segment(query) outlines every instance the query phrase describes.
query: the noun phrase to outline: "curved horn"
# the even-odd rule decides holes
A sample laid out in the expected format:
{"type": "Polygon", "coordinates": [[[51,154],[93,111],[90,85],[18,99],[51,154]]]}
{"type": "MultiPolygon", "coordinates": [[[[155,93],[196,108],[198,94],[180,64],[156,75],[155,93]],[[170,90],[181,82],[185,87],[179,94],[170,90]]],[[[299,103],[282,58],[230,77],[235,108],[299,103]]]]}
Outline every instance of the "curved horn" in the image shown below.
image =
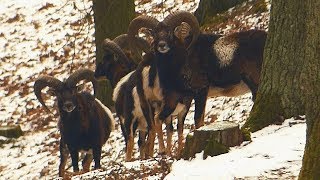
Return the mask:
{"type": "Polygon", "coordinates": [[[184,22],[188,23],[191,27],[193,32],[193,35],[192,40],[189,45],[188,48],[196,41],[200,33],[200,28],[199,23],[195,16],[191,13],[186,11],[177,11],[167,16],[163,21],[166,24],[172,29],[172,31],[183,22],[184,22]]]}
{"type": "Polygon", "coordinates": [[[143,27],[151,29],[154,29],[157,25],[159,21],[155,18],[150,16],[142,15],[140,15],[132,20],[129,25],[128,30],[128,37],[132,39],[138,34],[139,29],[143,28],[143,27]]]}
{"type": "Polygon", "coordinates": [[[113,39],[113,43],[114,42],[122,49],[128,47],[128,35],[126,34],[122,34],[113,39]]]}
{"type": "MultiPolygon", "coordinates": [[[[109,39],[105,39],[103,42],[103,46],[104,50],[113,52],[115,54],[119,57],[117,58],[121,60],[119,61],[122,61],[127,64],[128,63],[130,63],[129,60],[119,45],[113,41],[109,39]]],[[[124,41],[120,39],[119,39],[116,41],[124,41]]]]}
{"type": "MultiPolygon", "coordinates": [[[[130,45],[129,44],[130,41],[128,35],[126,34],[122,34],[113,39],[113,41],[122,49],[131,49],[130,45]]],[[[144,51],[146,53],[150,51],[150,44],[144,39],[140,37],[135,37],[134,39],[134,43],[136,47],[140,50],[144,51]]]]}
{"type": "Polygon", "coordinates": [[[136,37],[135,43],[138,49],[139,49],[145,52],[146,53],[150,52],[151,51],[151,47],[147,40],[144,39],[140,37],[136,37]]]}
{"type": "Polygon", "coordinates": [[[65,82],[67,86],[71,88],[75,88],[77,83],[82,80],[87,80],[91,82],[92,82],[94,90],[94,96],[96,93],[96,87],[97,83],[95,78],[94,77],[94,72],[88,69],[81,69],[76,71],[69,76],[65,82]]]}
{"type": "Polygon", "coordinates": [[[41,90],[47,86],[56,89],[58,89],[63,87],[63,83],[59,80],[53,77],[49,76],[41,76],[35,81],[34,86],[34,92],[37,98],[42,105],[45,109],[47,112],[51,113],[49,109],[45,104],[42,98],[41,94],[41,90]]]}

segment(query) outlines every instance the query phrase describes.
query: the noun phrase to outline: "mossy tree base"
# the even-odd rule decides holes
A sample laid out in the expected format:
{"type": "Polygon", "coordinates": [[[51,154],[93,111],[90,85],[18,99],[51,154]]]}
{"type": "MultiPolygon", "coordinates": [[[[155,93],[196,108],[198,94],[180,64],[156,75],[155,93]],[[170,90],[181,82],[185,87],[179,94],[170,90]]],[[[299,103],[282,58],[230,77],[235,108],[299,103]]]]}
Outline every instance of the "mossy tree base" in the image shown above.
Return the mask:
{"type": "Polygon", "coordinates": [[[242,128],[242,129],[246,131],[253,132],[257,131],[271,124],[278,124],[283,122],[283,117],[279,114],[282,114],[282,112],[280,104],[280,97],[275,95],[268,95],[263,97],[269,97],[266,99],[260,100],[260,95],[259,93],[256,101],[250,113],[250,116],[242,128]]]}
{"type": "Polygon", "coordinates": [[[194,157],[196,153],[201,153],[199,152],[204,151],[204,159],[208,156],[214,156],[228,152],[229,148],[235,146],[240,145],[243,141],[243,134],[240,130],[238,124],[225,121],[220,122],[215,122],[209,125],[200,128],[194,131],[193,135],[189,135],[187,136],[183,155],[184,159],[188,159],[194,157]]]}

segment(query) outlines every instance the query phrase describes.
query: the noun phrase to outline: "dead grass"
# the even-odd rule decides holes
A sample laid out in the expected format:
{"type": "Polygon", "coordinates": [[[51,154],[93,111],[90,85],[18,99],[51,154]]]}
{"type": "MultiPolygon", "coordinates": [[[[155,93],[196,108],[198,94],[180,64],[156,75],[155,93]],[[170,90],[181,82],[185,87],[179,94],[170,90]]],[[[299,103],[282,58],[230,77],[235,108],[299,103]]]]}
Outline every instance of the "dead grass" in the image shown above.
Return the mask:
{"type": "Polygon", "coordinates": [[[22,16],[20,14],[16,14],[14,17],[10,18],[5,22],[10,23],[12,23],[17,22],[21,20],[22,20],[22,16]]]}
{"type": "Polygon", "coordinates": [[[55,7],[54,5],[50,3],[46,3],[45,5],[40,8],[39,7],[39,11],[46,10],[50,8],[55,7]]]}

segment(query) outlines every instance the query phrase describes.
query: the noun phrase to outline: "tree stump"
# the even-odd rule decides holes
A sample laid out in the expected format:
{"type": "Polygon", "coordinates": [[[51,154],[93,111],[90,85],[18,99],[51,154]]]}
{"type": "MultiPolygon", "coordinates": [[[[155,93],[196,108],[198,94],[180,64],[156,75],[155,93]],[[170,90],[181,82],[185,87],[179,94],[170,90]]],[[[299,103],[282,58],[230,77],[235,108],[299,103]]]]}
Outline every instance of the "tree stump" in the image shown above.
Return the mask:
{"type": "Polygon", "coordinates": [[[199,152],[204,151],[203,159],[204,159],[208,156],[214,156],[228,152],[229,148],[235,146],[239,145],[243,142],[244,138],[243,134],[240,129],[238,124],[226,121],[220,122],[215,122],[197,129],[191,134],[187,135],[184,151],[184,159],[188,159],[194,157],[196,153],[201,153],[199,152]]]}
{"type": "Polygon", "coordinates": [[[18,125],[13,125],[11,126],[0,126],[0,136],[3,136],[9,138],[17,138],[23,135],[23,131],[22,131],[20,126],[18,125]]]}

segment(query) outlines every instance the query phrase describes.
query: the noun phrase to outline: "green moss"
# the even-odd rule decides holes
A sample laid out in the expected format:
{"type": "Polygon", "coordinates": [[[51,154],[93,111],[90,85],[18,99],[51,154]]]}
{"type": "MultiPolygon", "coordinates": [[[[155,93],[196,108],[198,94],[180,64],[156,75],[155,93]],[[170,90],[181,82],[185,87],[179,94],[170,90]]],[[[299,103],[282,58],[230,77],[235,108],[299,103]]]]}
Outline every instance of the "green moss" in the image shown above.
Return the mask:
{"type": "Polygon", "coordinates": [[[249,129],[243,128],[242,127],[241,132],[243,136],[243,140],[246,141],[251,141],[251,132],[249,131],[247,130],[249,129]]]}
{"type": "Polygon", "coordinates": [[[192,156],[191,155],[190,149],[192,148],[190,148],[193,142],[193,134],[188,134],[185,141],[185,146],[182,151],[183,158],[187,160],[188,159],[192,156]]]}
{"type": "Polygon", "coordinates": [[[283,112],[280,101],[280,97],[279,95],[269,94],[264,94],[262,100],[262,96],[258,93],[256,101],[253,107],[249,117],[248,119],[242,128],[242,131],[254,132],[259,130],[267,126],[279,121],[281,118],[280,114],[283,112]]]}
{"type": "Polygon", "coordinates": [[[207,158],[207,156],[216,156],[221,154],[226,153],[229,151],[229,148],[214,140],[209,140],[204,150],[203,159],[207,158]]]}

